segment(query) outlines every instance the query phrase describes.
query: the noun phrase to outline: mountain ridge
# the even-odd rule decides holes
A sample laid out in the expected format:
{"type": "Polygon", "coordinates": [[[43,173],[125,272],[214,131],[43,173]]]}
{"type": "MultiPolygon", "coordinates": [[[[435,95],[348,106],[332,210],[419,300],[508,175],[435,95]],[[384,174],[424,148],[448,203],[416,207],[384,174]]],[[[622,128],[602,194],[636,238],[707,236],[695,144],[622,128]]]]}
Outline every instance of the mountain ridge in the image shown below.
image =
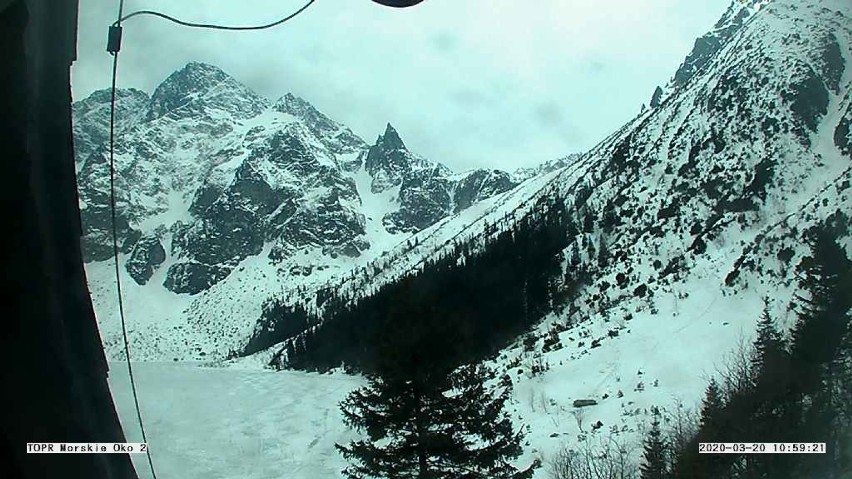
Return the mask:
{"type": "MultiPolygon", "coordinates": [[[[186,307],[212,301],[219,308],[233,293],[219,293],[215,286],[223,282],[249,296],[237,270],[243,271],[249,259],[261,255],[266,266],[257,266],[278,279],[259,289],[270,291],[288,287],[287,276],[310,282],[330,274],[341,274],[419,230],[484,199],[517,186],[509,173],[476,169],[461,174],[410,152],[389,123],[385,135],[393,145],[382,145],[382,135],[372,146],[291,92],[272,102],[257,95],[216,66],[192,62],[167,77],[151,96],[134,89],[117,89],[116,159],[117,219],[122,267],[133,296],[166,298],[162,307],[142,324],[175,323],[186,329],[187,315],[202,314],[186,307]],[[368,158],[385,163],[370,173],[365,167],[368,158]],[[401,155],[402,165],[393,164],[387,155],[401,155]],[[195,296],[183,301],[170,294],[195,296]],[[384,181],[384,187],[370,191],[384,181]]],[[[112,257],[107,144],[110,91],[100,90],[73,105],[83,228],[84,256],[93,272],[112,257]]],[[[93,274],[92,288],[99,316],[110,317],[115,311],[107,275],[93,274]]],[[[235,307],[242,329],[260,307],[260,300],[250,299],[235,307]]],[[[108,350],[116,354],[117,325],[107,320],[108,350]]],[[[224,330],[233,330],[224,315],[216,320],[224,330]]],[[[166,341],[161,336],[151,340],[138,337],[140,345],[166,341]]],[[[193,354],[174,346],[168,356],[193,354]]]]}
{"type": "MultiPolygon", "coordinates": [[[[483,203],[486,213],[463,226],[461,218],[440,222],[353,276],[357,279],[330,283],[312,291],[276,298],[255,332],[258,337],[297,307],[307,311],[308,335],[316,335],[343,302],[351,308],[405,277],[432,274],[429,268],[462,250],[461,263],[471,261],[471,255],[486,254],[488,238],[513,230],[513,224],[533,211],[526,207],[541,198],[563,199],[572,213],[573,242],[562,252],[564,275],[573,279],[554,278],[567,286],[580,279],[578,296],[564,311],[545,316],[544,324],[558,325],[561,330],[590,330],[587,319],[637,314],[656,316],[657,303],[682,294],[685,282],[698,281],[723,296],[744,296],[749,289],[789,291],[794,282],[790,265],[803,259],[801,236],[804,230],[848,221],[849,166],[845,163],[843,126],[849,122],[849,57],[850,31],[840,21],[850,16],[848,5],[811,3],[798,7],[787,1],[764,2],[754,20],[740,28],[689,82],[673,92],[657,109],[645,111],[568,167],[528,190],[521,188],[498,198],[503,204],[483,203]],[[825,66],[823,52],[840,50],[840,60],[825,66]],[[780,43],[788,46],[782,52],[774,47],[780,43]]],[[[299,362],[303,367],[323,369],[341,358],[332,356],[329,362],[299,362]]],[[[274,364],[288,366],[286,350],[279,344],[274,364]]],[[[348,339],[325,335],[320,343],[342,340],[336,349],[342,350],[348,339]]],[[[849,247],[849,230],[840,228],[840,241],[849,247]]]]}

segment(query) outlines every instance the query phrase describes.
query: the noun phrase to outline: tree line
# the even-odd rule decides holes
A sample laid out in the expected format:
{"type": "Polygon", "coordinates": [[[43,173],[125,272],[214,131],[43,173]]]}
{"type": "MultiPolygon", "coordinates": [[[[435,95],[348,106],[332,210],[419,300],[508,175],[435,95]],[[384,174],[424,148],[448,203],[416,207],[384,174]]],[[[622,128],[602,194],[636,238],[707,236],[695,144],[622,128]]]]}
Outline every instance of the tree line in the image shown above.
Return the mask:
{"type": "MultiPolygon", "coordinates": [[[[439,331],[448,342],[439,348],[423,348],[424,362],[456,366],[480,360],[499,351],[557,305],[565,302],[567,292],[573,290],[562,268],[562,253],[568,244],[567,225],[571,221],[564,203],[559,197],[542,197],[528,215],[521,219],[512,227],[493,236],[477,252],[459,244],[447,255],[430,261],[420,271],[380,287],[376,293],[354,303],[329,291],[318,317],[307,318],[307,323],[314,326],[288,339],[273,361],[273,367],[322,371],[342,366],[352,371],[372,372],[383,362],[386,350],[378,345],[385,343],[406,344],[406,324],[417,321],[431,331],[439,331]]],[[[279,308],[295,318],[290,324],[305,325],[304,310],[279,308]]]]}
{"type": "Polygon", "coordinates": [[[697,418],[681,413],[667,430],[662,429],[660,412],[655,409],[650,427],[642,443],[642,460],[638,467],[625,466],[629,456],[629,448],[624,446],[592,449],[588,446],[562,451],[551,464],[551,478],[557,479],[852,479],[852,318],[852,263],[829,227],[815,227],[804,233],[811,251],[795,266],[799,293],[789,303],[797,318],[790,332],[782,331],[773,317],[768,298],[759,321],[754,341],[740,348],[723,367],[718,377],[709,381],[697,418]],[[699,454],[699,443],[826,443],[824,454],[699,454]]]}
{"type": "Polygon", "coordinates": [[[712,380],[707,387],[700,414],[699,426],[691,440],[677,448],[652,428],[645,442],[645,464],[642,470],[642,479],[746,479],[839,479],[852,477],[852,322],[849,317],[852,304],[852,265],[845,251],[825,228],[813,228],[807,234],[811,252],[796,267],[799,290],[791,305],[796,314],[796,321],[789,334],[782,333],[771,314],[768,301],[759,320],[756,337],[750,349],[729,364],[719,380],[712,380]],[[714,442],[826,443],[826,454],[698,454],[698,444],[714,442]]]}

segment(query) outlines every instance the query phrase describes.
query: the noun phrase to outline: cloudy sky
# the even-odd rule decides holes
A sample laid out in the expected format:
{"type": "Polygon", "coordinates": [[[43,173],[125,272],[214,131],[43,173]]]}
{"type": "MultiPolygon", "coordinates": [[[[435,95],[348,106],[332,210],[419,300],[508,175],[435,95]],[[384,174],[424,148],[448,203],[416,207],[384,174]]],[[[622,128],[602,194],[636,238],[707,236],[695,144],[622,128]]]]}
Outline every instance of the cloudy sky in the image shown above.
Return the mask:
{"type": "MultiPolygon", "coordinates": [[[[300,96],[371,143],[390,121],[411,150],[456,169],[491,167],[511,169],[586,150],[631,118],[649,99],[656,85],[667,82],[698,36],[711,29],[731,0],[430,0],[406,10],[384,8],[366,0],[318,0],[303,15],[273,30],[239,33],[188,29],[151,17],[135,17],[126,23],[120,62],[119,87],[135,87],[150,92],[170,73],[192,60],[215,64],[260,94],[275,99],[290,91],[300,96]]],[[[190,21],[232,24],[267,23],[299,8],[302,0],[125,0],[125,12],[151,8],[190,21]]],[[[111,57],[104,51],[107,28],[116,15],[118,0],[80,0],[78,59],[72,72],[74,97],[80,100],[96,89],[108,87],[111,57]]]]}

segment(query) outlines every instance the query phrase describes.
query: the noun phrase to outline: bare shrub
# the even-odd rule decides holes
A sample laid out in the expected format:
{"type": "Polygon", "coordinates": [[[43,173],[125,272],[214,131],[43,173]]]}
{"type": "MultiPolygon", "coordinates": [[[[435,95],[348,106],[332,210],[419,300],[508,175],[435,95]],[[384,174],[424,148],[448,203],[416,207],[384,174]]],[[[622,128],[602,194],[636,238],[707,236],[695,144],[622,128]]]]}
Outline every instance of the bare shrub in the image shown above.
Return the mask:
{"type": "Polygon", "coordinates": [[[750,343],[744,336],[740,336],[737,346],[727,355],[721,368],[717,369],[717,373],[724,391],[728,397],[745,392],[752,388],[754,375],[751,358],[752,354],[752,349],[750,343]]]}
{"type": "Polygon", "coordinates": [[[590,440],[585,440],[573,447],[564,446],[549,463],[549,473],[551,479],[639,479],[639,470],[635,453],[635,446],[630,445],[612,435],[600,439],[597,443],[590,440]]]}
{"type": "Polygon", "coordinates": [[[670,415],[668,419],[668,426],[665,431],[671,447],[673,451],[683,451],[690,447],[691,442],[697,435],[699,427],[699,415],[695,409],[686,407],[682,402],[678,401],[674,410],[670,415]]]}

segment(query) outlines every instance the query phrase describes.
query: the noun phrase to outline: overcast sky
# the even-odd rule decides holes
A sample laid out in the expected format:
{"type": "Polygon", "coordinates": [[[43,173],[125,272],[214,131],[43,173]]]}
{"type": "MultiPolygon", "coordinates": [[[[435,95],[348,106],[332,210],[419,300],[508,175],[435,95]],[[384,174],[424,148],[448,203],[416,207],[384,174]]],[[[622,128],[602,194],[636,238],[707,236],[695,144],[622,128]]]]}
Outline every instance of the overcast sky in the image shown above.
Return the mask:
{"type": "MultiPolygon", "coordinates": [[[[475,167],[514,169],[590,148],[637,113],[643,103],[647,103],[656,85],[667,82],[698,36],[711,29],[731,0],[428,0],[405,11],[383,7],[366,0],[318,0],[303,15],[275,29],[261,32],[239,33],[187,29],[153,17],[137,17],[126,21],[119,70],[119,87],[135,87],[151,93],[164,78],[191,60],[215,64],[260,94],[275,99],[290,91],[304,98],[333,119],[343,123],[370,143],[392,122],[410,150],[458,170],[475,167]]],[[[302,0],[125,0],[125,12],[151,8],[191,21],[237,24],[267,23],[299,8],[302,0]]],[[[111,57],[104,51],[107,28],[116,15],[118,0],[80,0],[78,59],[72,71],[74,98],[80,100],[95,90],[108,87],[111,57]]]]}

